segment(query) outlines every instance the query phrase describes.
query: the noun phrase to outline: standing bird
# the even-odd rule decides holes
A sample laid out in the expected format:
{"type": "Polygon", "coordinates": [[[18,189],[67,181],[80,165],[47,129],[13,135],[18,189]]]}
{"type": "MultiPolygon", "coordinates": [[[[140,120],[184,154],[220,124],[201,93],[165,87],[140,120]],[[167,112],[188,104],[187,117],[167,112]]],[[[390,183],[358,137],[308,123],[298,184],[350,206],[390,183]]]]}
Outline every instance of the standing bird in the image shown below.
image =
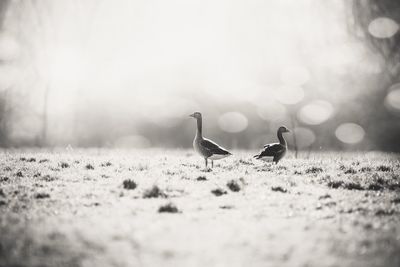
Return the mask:
{"type": "Polygon", "coordinates": [[[287,143],[282,134],[284,133],[291,132],[284,126],[280,126],[277,132],[278,140],[279,138],[279,143],[273,143],[264,145],[264,149],[260,152],[260,154],[254,156],[254,158],[259,159],[263,159],[269,157],[273,157],[273,162],[277,163],[285,156],[287,149],[287,143]]]}
{"type": "Polygon", "coordinates": [[[203,138],[202,133],[202,116],[200,112],[195,112],[189,116],[197,119],[197,128],[195,137],[193,143],[194,150],[199,154],[205,159],[205,167],[207,168],[208,163],[208,159],[210,159],[213,168],[213,161],[224,158],[233,154],[221,147],[209,139],[203,138]]]}

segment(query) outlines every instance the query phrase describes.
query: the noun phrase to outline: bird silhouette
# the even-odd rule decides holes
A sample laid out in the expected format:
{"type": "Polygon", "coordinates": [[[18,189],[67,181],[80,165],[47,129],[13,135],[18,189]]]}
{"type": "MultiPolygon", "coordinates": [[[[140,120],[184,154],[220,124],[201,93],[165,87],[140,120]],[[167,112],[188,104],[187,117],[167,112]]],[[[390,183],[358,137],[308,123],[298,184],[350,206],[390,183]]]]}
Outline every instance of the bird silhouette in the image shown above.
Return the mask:
{"type": "Polygon", "coordinates": [[[282,126],[277,130],[277,134],[279,141],[279,143],[273,143],[264,145],[264,147],[262,151],[258,154],[254,156],[254,158],[259,159],[273,158],[273,162],[278,163],[285,155],[287,151],[287,143],[283,136],[283,133],[291,132],[284,126],[282,126]]]}
{"type": "Polygon", "coordinates": [[[214,142],[208,139],[203,137],[202,132],[202,114],[199,112],[195,112],[189,116],[197,119],[197,128],[195,137],[193,143],[194,150],[199,154],[205,159],[205,166],[207,169],[208,163],[208,159],[211,159],[212,169],[214,160],[218,160],[232,155],[230,152],[225,149],[214,142]]]}

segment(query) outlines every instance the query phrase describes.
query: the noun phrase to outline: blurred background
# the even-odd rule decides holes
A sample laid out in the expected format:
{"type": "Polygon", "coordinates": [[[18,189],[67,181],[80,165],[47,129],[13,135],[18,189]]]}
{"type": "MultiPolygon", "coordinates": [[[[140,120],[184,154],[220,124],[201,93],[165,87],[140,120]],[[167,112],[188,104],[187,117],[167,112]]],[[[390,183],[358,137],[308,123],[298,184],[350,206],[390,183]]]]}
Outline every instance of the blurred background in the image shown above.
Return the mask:
{"type": "Polygon", "coordinates": [[[195,111],[202,111],[206,136],[229,148],[255,149],[276,139],[276,128],[282,124],[293,130],[288,139],[291,147],[306,151],[335,149],[400,151],[400,33],[400,2],[396,0],[332,0],[328,1],[310,0],[234,0],[84,0],[0,0],[0,145],[4,147],[31,146],[116,147],[191,147],[195,131],[195,122],[187,116],[195,111]]]}

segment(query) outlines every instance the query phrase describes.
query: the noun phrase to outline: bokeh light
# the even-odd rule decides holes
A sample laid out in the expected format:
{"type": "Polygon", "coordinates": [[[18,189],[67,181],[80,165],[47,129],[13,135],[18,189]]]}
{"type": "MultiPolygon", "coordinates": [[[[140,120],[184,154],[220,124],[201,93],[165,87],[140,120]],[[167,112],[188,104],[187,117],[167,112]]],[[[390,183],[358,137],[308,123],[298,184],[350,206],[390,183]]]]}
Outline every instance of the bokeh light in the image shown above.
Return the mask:
{"type": "Polygon", "coordinates": [[[304,84],[309,81],[310,77],[310,74],[306,67],[298,66],[292,66],[284,69],[281,73],[281,78],[282,82],[286,85],[293,86],[300,86],[304,84]]]}
{"type": "Polygon", "coordinates": [[[321,50],[315,51],[315,58],[313,58],[313,63],[317,66],[330,69],[336,73],[341,74],[346,74],[346,66],[354,64],[359,64],[359,62],[366,59],[365,53],[367,51],[364,45],[358,42],[346,42],[325,47],[321,50]]]}
{"type": "Polygon", "coordinates": [[[314,133],[311,129],[303,127],[297,127],[293,130],[293,134],[295,135],[297,147],[300,149],[306,148],[309,147],[315,142],[316,138],[315,134],[314,133]]]}
{"type": "Polygon", "coordinates": [[[248,120],[242,113],[238,112],[228,112],[221,115],[218,120],[219,127],[225,132],[236,133],[243,131],[247,128],[248,124],[248,120]]]}
{"type": "Polygon", "coordinates": [[[385,17],[380,17],[371,21],[368,27],[368,30],[371,35],[377,38],[389,38],[395,35],[399,29],[399,25],[392,19],[385,17]]]}
{"type": "Polygon", "coordinates": [[[258,116],[264,120],[269,121],[280,121],[284,119],[286,115],[286,107],[283,105],[279,103],[274,101],[269,101],[271,102],[264,103],[264,105],[262,105],[258,106],[257,111],[258,116]]]}
{"type": "Polygon", "coordinates": [[[365,135],[365,131],[364,130],[360,125],[353,123],[345,123],[343,124],[342,124],[336,129],[335,134],[336,136],[341,142],[349,144],[353,144],[358,143],[362,141],[365,135]]]}
{"type": "Polygon", "coordinates": [[[400,83],[393,85],[389,90],[389,92],[386,97],[385,100],[385,104],[388,109],[394,111],[400,111],[400,83]]]}
{"type": "Polygon", "coordinates": [[[296,104],[303,100],[304,96],[304,91],[302,87],[298,86],[283,86],[281,87],[276,89],[275,93],[275,97],[280,103],[290,105],[296,104]]]}
{"type": "Polygon", "coordinates": [[[298,113],[298,118],[303,122],[310,125],[317,125],[322,123],[329,119],[332,116],[333,112],[333,107],[329,102],[321,100],[316,100],[302,107],[298,113]]]}
{"type": "MultiPolygon", "coordinates": [[[[364,114],[369,114],[373,98],[395,115],[399,114],[399,94],[396,88],[388,90],[385,103],[378,97],[385,83],[383,69],[394,73],[397,65],[387,66],[384,58],[369,47],[362,38],[355,38],[345,23],[354,21],[346,10],[346,0],[335,2],[313,0],[248,2],[244,1],[218,1],[217,5],[213,2],[189,1],[184,5],[179,1],[166,2],[161,0],[147,1],[60,1],[8,1],[0,35],[0,109],[4,111],[4,130],[0,129],[0,137],[24,124],[23,119],[32,114],[38,118],[33,125],[23,126],[38,139],[59,140],[66,143],[88,145],[96,138],[100,140],[97,144],[111,144],[122,136],[140,133],[150,141],[152,146],[169,146],[179,143],[176,139],[184,137],[189,113],[199,110],[218,124],[215,134],[241,132],[239,145],[245,148],[260,135],[260,123],[272,129],[283,124],[290,126],[292,122],[313,129],[318,135],[318,145],[334,148],[339,144],[333,134],[323,136],[319,133],[326,132],[344,122],[354,121],[364,114]],[[340,111],[337,121],[331,118],[340,111]]],[[[386,14],[368,19],[370,33],[367,39],[386,38],[399,34],[398,23],[386,14]]],[[[396,118],[385,112],[370,119],[371,125],[381,118],[387,119],[388,128],[397,130],[396,118]]],[[[301,130],[308,141],[314,136],[311,129],[301,130]]],[[[380,136],[381,127],[376,127],[370,137],[380,136]]],[[[389,40],[380,40],[379,45],[396,41],[393,37],[389,40]]],[[[4,137],[4,143],[11,142],[13,138],[4,137]]]]}

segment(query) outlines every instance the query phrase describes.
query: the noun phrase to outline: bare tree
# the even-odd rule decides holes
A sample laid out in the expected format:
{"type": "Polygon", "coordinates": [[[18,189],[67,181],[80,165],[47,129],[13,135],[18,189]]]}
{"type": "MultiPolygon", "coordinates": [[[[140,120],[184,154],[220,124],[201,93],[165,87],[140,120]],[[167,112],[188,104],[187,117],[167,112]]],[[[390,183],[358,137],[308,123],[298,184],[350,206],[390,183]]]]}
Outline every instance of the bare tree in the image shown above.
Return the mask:
{"type": "MultiPolygon", "coordinates": [[[[8,88],[0,88],[0,146],[7,146],[8,144],[8,121],[10,116],[8,102],[8,88]]],[[[0,33],[3,29],[3,24],[6,12],[9,5],[10,0],[2,0],[4,1],[0,1],[0,33]]],[[[0,64],[6,64],[6,63],[2,61],[4,60],[0,58],[0,64]]]]}
{"type": "Polygon", "coordinates": [[[367,109],[364,115],[365,120],[369,120],[368,125],[370,125],[370,138],[374,140],[378,147],[385,150],[394,151],[400,151],[400,143],[398,139],[400,132],[398,121],[398,116],[388,111],[382,104],[391,86],[395,83],[400,82],[400,33],[398,32],[389,38],[375,38],[369,31],[369,26],[372,21],[377,18],[382,17],[390,18],[400,24],[400,1],[396,0],[354,0],[351,2],[347,2],[351,11],[349,18],[349,28],[356,37],[364,41],[376,54],[380,55],[384,62],[383,69],[378,90],[374,94],[369,97],[364,105],[374,107],[374,109],[367,109]]]}
{"type": "Polygon", "coordinates": [[[2,26],[5,14],[7,9],[9,5],[10,0],[4,0],[0,1],[0,29],[2,28],[1,25],[2,26]]]}
{"type": "Polygon", "coordinates": [[[16,20],[19,25],[18,31],[19,33],[19,40],[24,48],[26,59],[37,80],[40,85],[40,93],[42,97],[41,103],[42,107],[39,116],[42,123],[41,130],[39,134],[38,143],[41,147],[47,145],[49,134],[49,105],[54,85],[49,75],[47,75],[49,70],[43,68],[50,68],[53,66],[44,66],[43,62],[48,56],[47,51],[51,49],[56,50],[60,41],[59,39],[62,34],[57,26],[59,18],[55,7],[61,3],[73,8],[76,12],[70,21],[80,26],[76,28],[76,37],[84,48],[85,39],[89,34],[91,27],[91,16],[87,17],[85,16],[96,12],[96,8],[100,5],[101,1],[83,1],[74,0],[62,2],[58,1],[40,0],[27,0],[17,2],[16,11],[16,20]]]}
{"type": "Polygon", "coordinates": [[[372,20],[379,17],[387,17],[392,19],[399,23],[400,23],[400,1],[396,0],[352,0],[352,17],[349,21],[353,23],[352,27],[354,35],[366,41],[371,48],[382,56],[386,63],[385,70],[391,80],[397,80],[400,72],[400,34],[398,33],[390,38],[376,38],[369,33],[368,27],[372,20]]]}

